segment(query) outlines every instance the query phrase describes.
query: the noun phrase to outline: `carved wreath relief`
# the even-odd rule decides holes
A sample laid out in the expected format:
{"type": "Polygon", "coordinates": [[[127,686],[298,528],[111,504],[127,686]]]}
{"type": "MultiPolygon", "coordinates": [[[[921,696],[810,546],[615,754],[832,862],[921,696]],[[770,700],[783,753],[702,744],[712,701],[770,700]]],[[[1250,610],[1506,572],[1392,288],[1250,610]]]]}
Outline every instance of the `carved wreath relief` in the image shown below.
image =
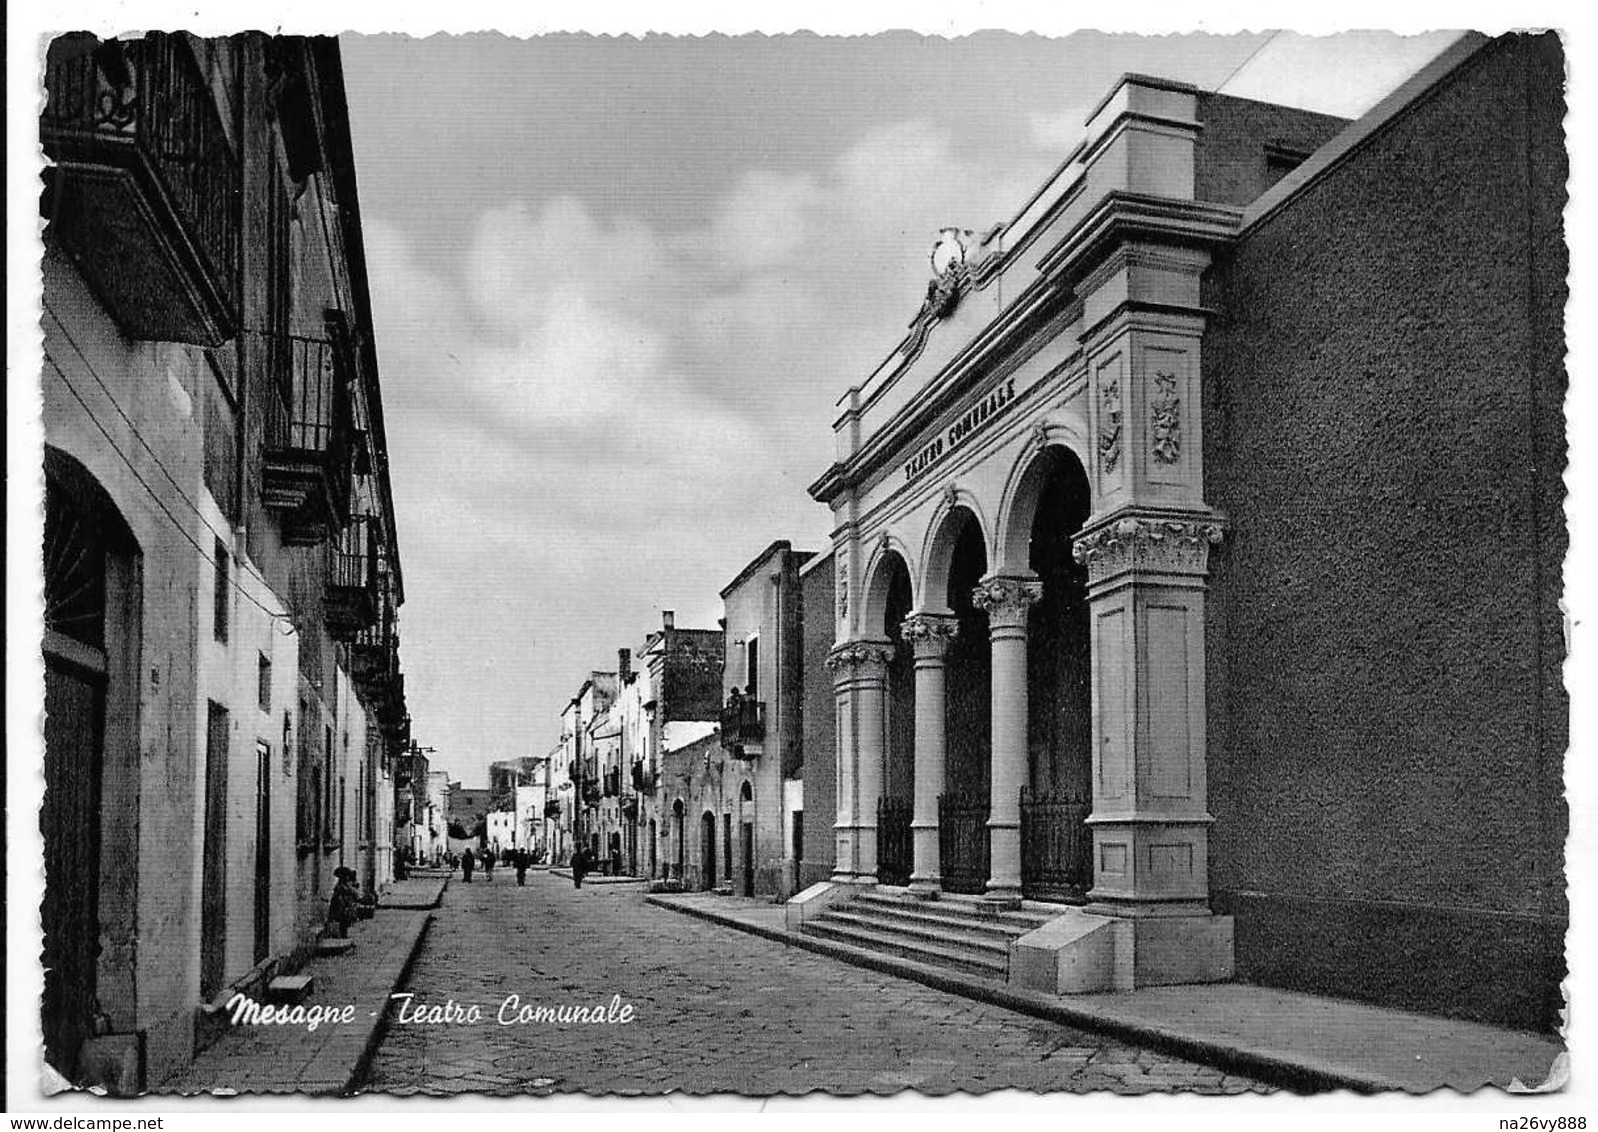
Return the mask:
{"type": "Polygon", "coordinates": [[[1107,473],[1113,472],[1117,466],[1121,452],[1122,412],[1118,378],[1109,378],[1101,387],[1102,404],[1098,436],[1098,446],[1102,470],[1107,473]]]}
{"type": "Polygon", "coordinates": [[[1176,388],[1177,378],[1174,373],[1156,372],[1155,377],[1155,393],[1152,406],[1151,428],[1153,444],[1153,454],[1160,463],[1170,464],[1179,459],[1181,442],[1180,403],[1176,388]]]}

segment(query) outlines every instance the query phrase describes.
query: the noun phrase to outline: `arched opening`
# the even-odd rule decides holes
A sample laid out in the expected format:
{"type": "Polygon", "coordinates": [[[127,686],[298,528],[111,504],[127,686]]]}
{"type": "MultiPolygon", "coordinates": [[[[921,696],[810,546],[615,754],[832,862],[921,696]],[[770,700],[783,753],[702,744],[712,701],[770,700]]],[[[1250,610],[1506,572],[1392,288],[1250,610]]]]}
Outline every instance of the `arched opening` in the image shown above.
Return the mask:
{"type": "Polygon", "coordinates": [[[881,590],[881,600],[868,608],[868,612],[880,614],[880,622],[868,625],[867,630],[892,644],[893,653],[886,673],[885,700],[885,729],[883,793],[877,806],[877,877],[882,884],[907,885],[912,867],[911,829],[914,783],[915,693],[912,649],[903,636],[902,623],[914,608],[910,570],[899,553],[889,552],[880,563],[873,581],[881,590]]]}
{"type": "Polygon", "coordinates": [[[707,891],[713,890],[717,883],[716,838],[716,819],[713,813],[706,811],[701,818],[701,887],[707,891]]]}
{"type": "MultiPolygon", "coordinates": [[[[1089,617],[1086,568],[1072,558],[1071,544],[1091,512],[1090,485],[1079,458],[1063,447],[1045,448],[1028,470],[1021,499],[1036,498],[1029,525],[1028,564],[1042,582],[1042,598],[1031,610],[1028,629],[1029,771],[1022,799],[1022,891],[1031,898],[1082,901],[1092,883],[1091,835],[1084,822],[1091,809],[1091,695],[1089,617]]],[[[1016,513],[1012,521],[1023,523],[1027,516],[1016,513]]]]}
{"type": "Polygon", "coordinates": [[[958,632],[946,653],[946,757],[944,790],[939,802],[940,855],[943,888],[955,893],[982,893],[989,872],[988,831],[991,734],[991,673],[987,614],[973,605],[972,592],[987,570],[987,553],[980,525],[970,511],[957,507],[945,523],[953,542],[949,553],[945,601],[958,621],[958,632]]]}
{"type": "Polygon", "coordinates": [[[103,975],[99,969],[101,934],[132,933],[137,886],[137,855],[113,851],[102,864],[101,844],[136,844],[138,770],[136,724],[139,656],[138,545],[105,490],[80,463],[58,450],[47,447],[43,556],[45,696],[44,751],[45,792],[39,820],[44,841],[45,889],[41,910],[45,975],[42,1016],[46,1060],[69,1079],[78,1080],[80,1047],[97,1031],[97,1013],[119,1030],[132,1022],[132,969],[123,963],[103,975]]]}

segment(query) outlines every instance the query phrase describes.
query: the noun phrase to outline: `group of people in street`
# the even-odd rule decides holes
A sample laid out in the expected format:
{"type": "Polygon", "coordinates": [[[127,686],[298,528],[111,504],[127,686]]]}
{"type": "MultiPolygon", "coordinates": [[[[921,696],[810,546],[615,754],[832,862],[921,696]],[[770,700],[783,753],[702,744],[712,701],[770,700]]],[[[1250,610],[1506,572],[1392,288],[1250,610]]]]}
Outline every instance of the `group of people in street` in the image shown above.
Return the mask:
{"type": "Polygon", "coordinates": [[[525,885],[527,870],[537,862],[537,854],[521,848],[514,848],[505,852],[502,856],[496,854],[492,846],[485,846],[475,853],[468,847],[462,854],[459,861],[465,883],[471,883],[476,870],[480,867],[485,882],[491,882],[495,863],[502,863],[514,869],[518,885],[525,885]]]}

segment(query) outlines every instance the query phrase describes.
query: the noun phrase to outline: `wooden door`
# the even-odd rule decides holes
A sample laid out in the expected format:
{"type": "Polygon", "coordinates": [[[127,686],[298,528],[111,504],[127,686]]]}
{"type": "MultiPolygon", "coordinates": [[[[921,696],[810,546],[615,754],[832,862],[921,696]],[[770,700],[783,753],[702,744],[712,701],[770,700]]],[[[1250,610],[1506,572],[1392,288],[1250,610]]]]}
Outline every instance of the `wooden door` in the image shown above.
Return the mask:
{"type": "Polygon", "coordinates": [[[226,817],[229,714],[226,708],[211,701],[208,716],[203,839],[202,850],[200,993],[203,1001],[210,1002],[222,988],[225,972],[226,936],[226,817]]]}
{"type": "Polygon", "coordinates": [[[742,826],[743,866],[743,896],[750,897],[754,896],[754,826],[752,822],[744,822],[742,826]]]}
{"type": "Polygon", "coordinates": [[[96,1001],[99,936],[100,833],[99,824],[104,706],[103,653],[100,672],[45,653],[45,791],[40,820],[45,852],[45,890],[42,908],[44,979],[42,1019],[47,1061],[66,1076],[74,1075],[79,1047],[92,1032],[96,1001]]]}
{"type": "Polygon", "coordinates": [[[255,828],[254,940],[253,956],[256,963],[263,961],[270,951],[271,841],[271,748],[266,742],[257,741],[256,819],[255,828]]]}

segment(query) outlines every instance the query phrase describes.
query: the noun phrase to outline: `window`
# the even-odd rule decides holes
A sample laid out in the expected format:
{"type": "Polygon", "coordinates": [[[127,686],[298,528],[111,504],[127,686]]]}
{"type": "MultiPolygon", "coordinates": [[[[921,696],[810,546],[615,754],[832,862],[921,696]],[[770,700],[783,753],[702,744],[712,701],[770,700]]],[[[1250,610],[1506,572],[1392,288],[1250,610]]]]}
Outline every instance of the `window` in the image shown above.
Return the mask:
{"type": "Polygon", "coordinates": [[[228,587],[229,583],[229,557],[227,548],[221,539],[217,537],[214,541],[214,605],[213,628],[214,636],[217,641],[224,643],[228,641],[229,613],[228,587]]]}
{"type": "Polygon", "coordinates": [[[204,407],[204,484],[218,507],[231,523],[237,524],[237,485],[238,465],[237,420],[232,372],[236,368],[231,350],[213,350],[206,353],[215,380],[205,384],[204,407]]]}
{"type": "Polygon", "coordinates": [[[322,840],[326,843],[332,841],[333,825],[333,774],[335,748],[333,730],[327,725],[324,729],[324,761],[325,773],[322,780],[323,792],[321,811],[321,819],[318,823],[322,840]]]}
{"type": "Polygon", "coordinates": [[[264,653],[258,653],[258,706],[261,711],[269,712],[271,708],[272,662],[264,653]]]}
{"type": "Polygon", "coordinates": [[[753,636],[748,639],[746,649],[746,694],[749,699],[759,699],[759,638],[753,636]]]}

